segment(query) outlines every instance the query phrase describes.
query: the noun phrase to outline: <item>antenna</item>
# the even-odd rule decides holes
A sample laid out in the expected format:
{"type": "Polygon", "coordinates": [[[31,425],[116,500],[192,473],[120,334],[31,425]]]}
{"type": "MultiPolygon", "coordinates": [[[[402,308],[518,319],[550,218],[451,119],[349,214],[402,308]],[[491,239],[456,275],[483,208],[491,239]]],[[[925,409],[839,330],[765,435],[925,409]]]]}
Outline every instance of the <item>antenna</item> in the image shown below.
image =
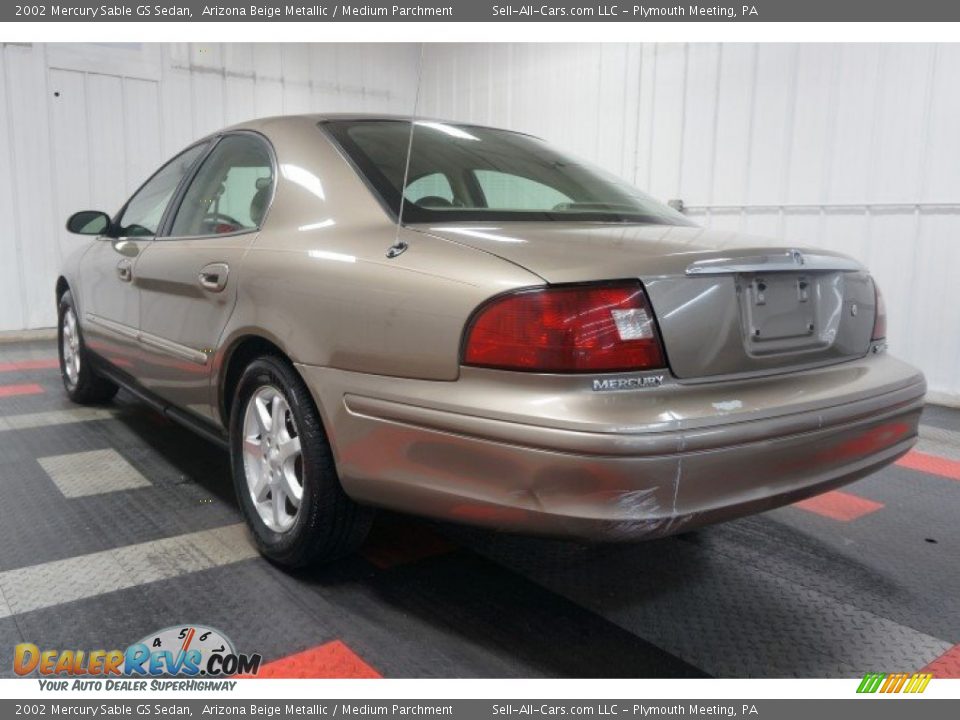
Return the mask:
{"type": "Polygon", "coordinates": [[[408,181],[414,132],[420,96],[424,49],[424,43],[421,42],[418,62],[416,90],[413,111],[411,116],[406,159],[400,197],[400,203],[394,243],[388,249],[385,256],[389,259],[396,258],[408,249],[408,243],[400,239],[400,232],[403,221],[403,214],[406,201],[404,196],[408,181]]]}

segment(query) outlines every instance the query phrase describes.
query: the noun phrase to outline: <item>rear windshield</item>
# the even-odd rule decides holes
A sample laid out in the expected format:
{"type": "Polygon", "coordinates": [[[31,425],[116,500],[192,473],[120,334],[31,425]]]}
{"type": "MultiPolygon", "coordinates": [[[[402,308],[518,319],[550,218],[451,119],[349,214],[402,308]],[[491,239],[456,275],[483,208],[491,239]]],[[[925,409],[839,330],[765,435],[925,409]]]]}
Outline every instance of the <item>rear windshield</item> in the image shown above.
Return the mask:
{"type": "Polygon", "coordinates": [[[403,221],[407,223],[477,220],[512,221],[592,221],[673,225],[692,225],[684,216],[604,171],[562,153],[536,138],[520,133],[474,126],[427,121],[414,122],[412,144],[408,120],[340,120],[323,123],[389,208],[396,214],[404,184],[408,145],[411,149],[404,200],[403,221]]]}

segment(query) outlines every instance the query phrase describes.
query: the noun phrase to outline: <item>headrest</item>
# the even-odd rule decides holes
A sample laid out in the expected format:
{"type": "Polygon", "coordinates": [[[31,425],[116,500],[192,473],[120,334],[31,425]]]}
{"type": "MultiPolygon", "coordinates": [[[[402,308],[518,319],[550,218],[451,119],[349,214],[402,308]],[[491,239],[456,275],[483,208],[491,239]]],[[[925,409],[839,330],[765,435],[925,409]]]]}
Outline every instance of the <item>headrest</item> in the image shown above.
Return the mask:
{"type": "Polygon", "coordinates": [[[256,226],[260,226],[265,215],[272,187],[272,183],[270,178],[260,178],[257,182],[258,188],[251,201],[250,208],[250,216],[252,221],[256,226]],[[260,180],[265,180],[266,184],[261,184],[260,180]]]}

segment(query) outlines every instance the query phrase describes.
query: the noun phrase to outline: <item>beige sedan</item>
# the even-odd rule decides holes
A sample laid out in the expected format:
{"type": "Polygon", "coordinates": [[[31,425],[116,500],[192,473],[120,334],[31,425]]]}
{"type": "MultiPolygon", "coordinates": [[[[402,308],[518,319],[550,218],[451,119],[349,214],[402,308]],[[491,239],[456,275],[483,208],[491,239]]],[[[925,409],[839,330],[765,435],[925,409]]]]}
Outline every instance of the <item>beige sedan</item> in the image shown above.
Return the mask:
{"type": "Polygon", "coordinates": [[[238,500],[264,555],[291,566],[336,558],[359,546],[376,506],[507,531],[618,541],[657,537],[783,505],[855,480],[895,460],[914,444],[926,385],[921,373],[886,353],[884,311],[878,288],[863,266],[846,256],[703,229],[619,180],[524,134],[463,124],[369,116],[300,116],[257,120],[204,138],[161,167],[114,216],[90,210],[72,215],[67,228],[91,239],[69,258],[57,283],[62,374],[69,397],[80,403],[107,402],[120,386],[230,450],[238,500]]]}

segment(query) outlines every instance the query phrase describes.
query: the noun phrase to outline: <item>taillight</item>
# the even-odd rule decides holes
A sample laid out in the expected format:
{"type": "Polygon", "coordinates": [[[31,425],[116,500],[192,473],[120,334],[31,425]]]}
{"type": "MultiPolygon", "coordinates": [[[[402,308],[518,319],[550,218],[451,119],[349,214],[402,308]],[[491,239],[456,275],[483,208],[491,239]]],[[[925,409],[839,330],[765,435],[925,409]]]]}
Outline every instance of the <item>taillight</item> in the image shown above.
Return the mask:
{"type": "Polygon", "coordinates": [[[884,299],[877,283],[874,280],[875,300],[875,320],[872,335],[872,340],[880,340],[885,339],[887,330],[887,319],[884,299]]]}
{"type": "Polygon", "coordinates": [[[524,371],[553,373],[631,371],[665,367],[664,356],[651,309],[640,283],[635,281],[610,284],[561,286],[511,293],[498,297],[479,309],[467,331],[463,362],[468,365],[524,371]]]}

